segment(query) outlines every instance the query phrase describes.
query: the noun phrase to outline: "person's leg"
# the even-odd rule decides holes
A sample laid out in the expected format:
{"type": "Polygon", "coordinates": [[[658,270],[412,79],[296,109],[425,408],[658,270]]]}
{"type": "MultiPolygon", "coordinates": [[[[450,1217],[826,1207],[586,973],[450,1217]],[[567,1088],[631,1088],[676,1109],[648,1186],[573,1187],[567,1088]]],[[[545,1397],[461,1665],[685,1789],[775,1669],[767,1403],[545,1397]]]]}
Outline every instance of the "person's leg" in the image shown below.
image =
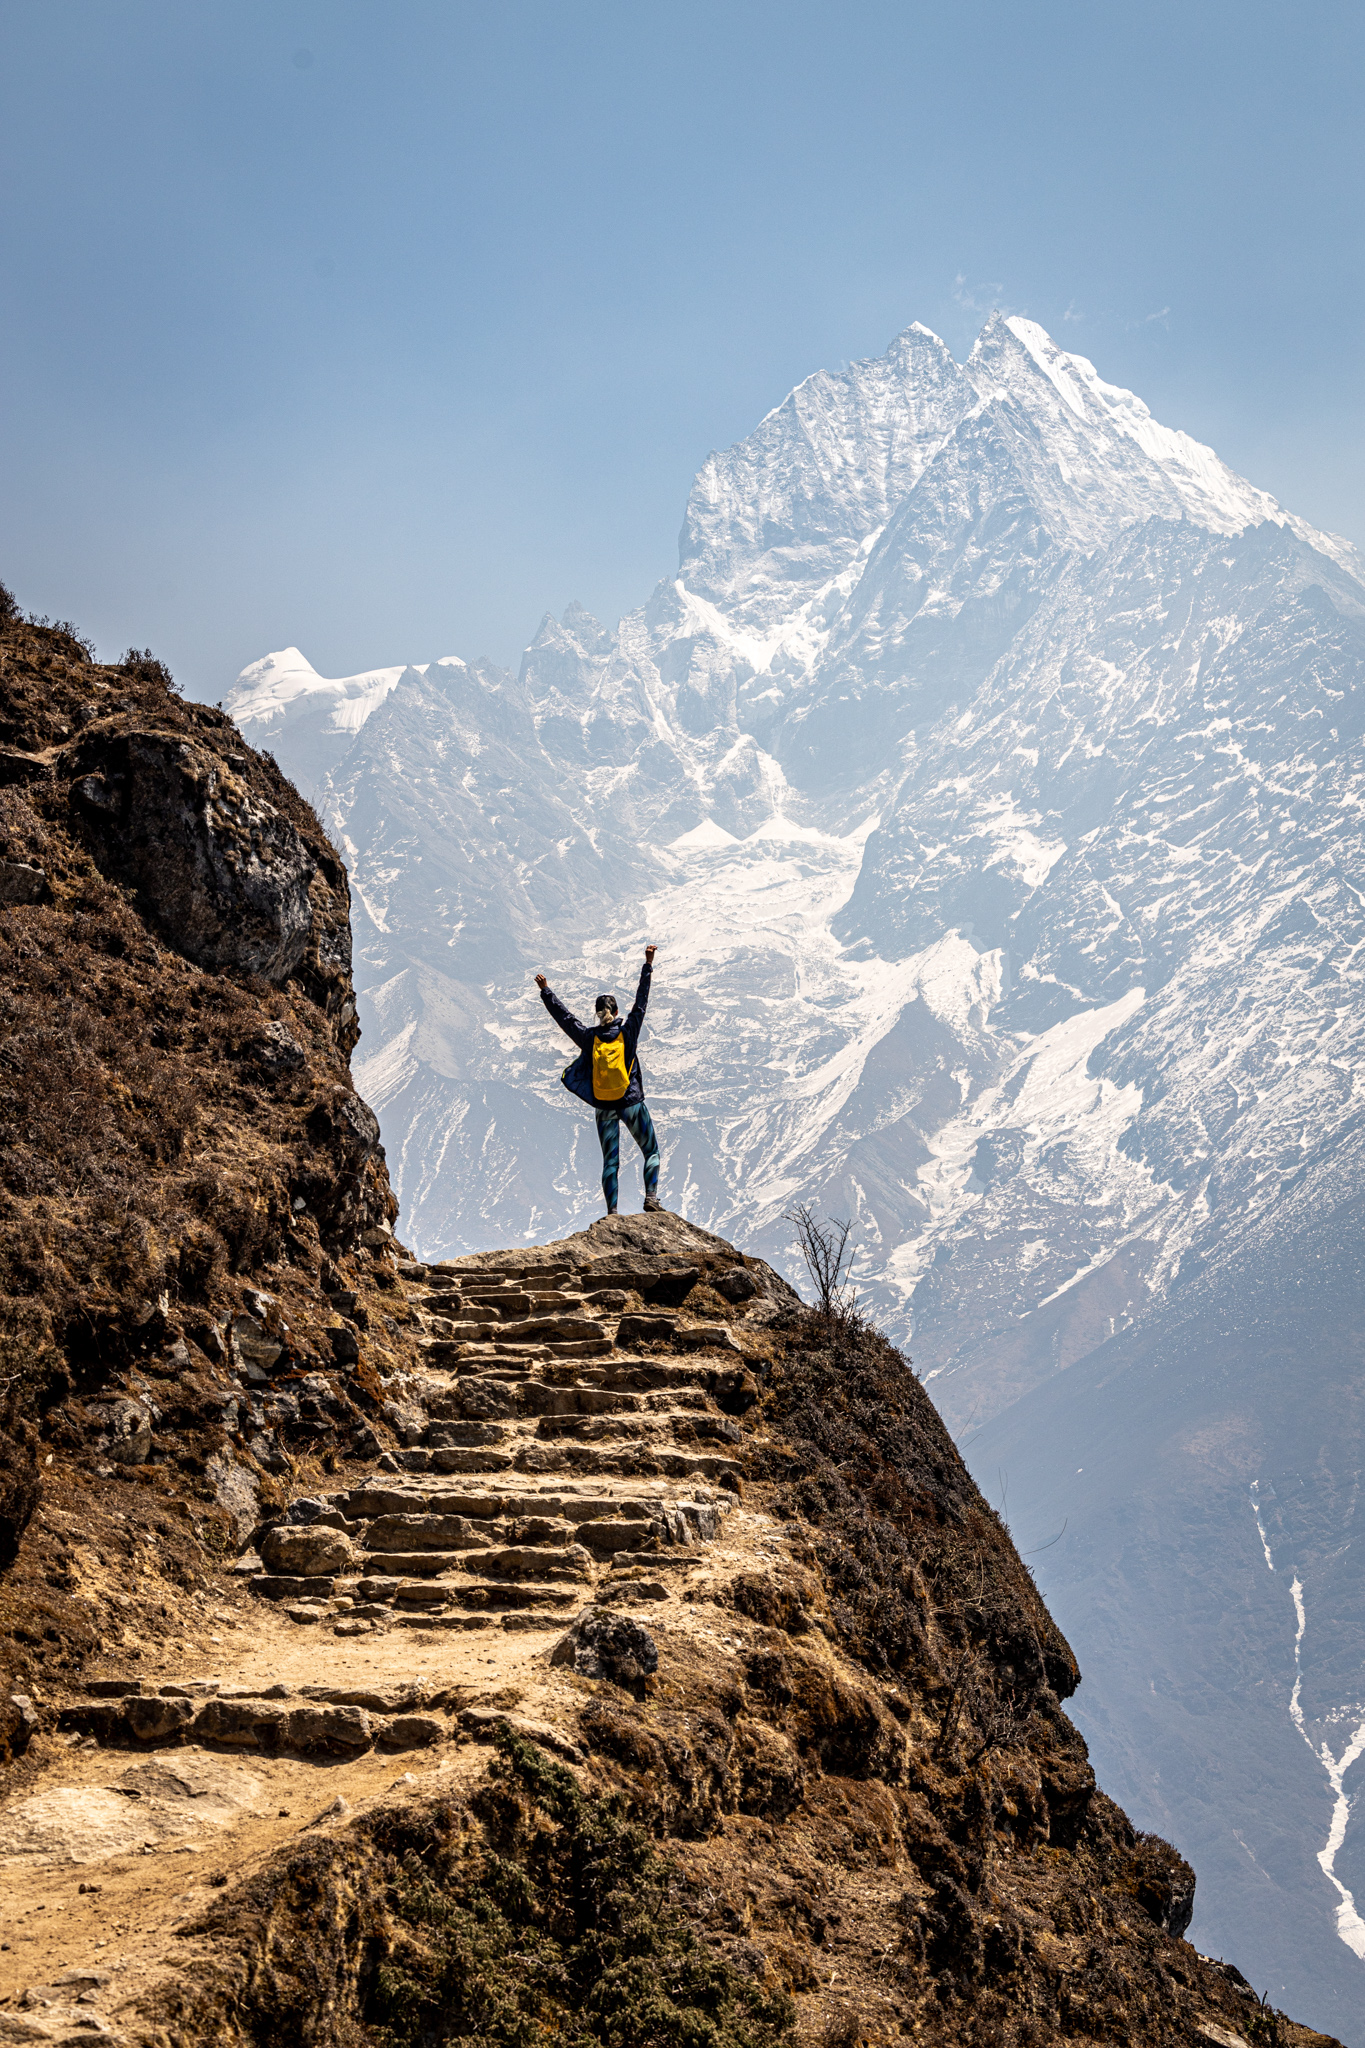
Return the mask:
{"type": "Polygon", "coordinates": [[[620,1113],[644,1155],[643,1166],[645,1196],[649,1198],[656,1196],[660,1167],[660,1156],[658,1142],[647,1103],[643,1102],[624,1108],[620,1113]]]}
{"type": "Polygon", "coordinates": [[[603,1156],[602,1188],[608,1214],[616,1213],[618,1201],[619,1151],[619,1112],[613,1107],[601,1107],[596,1112],[596,1123],[603,1156]]]}

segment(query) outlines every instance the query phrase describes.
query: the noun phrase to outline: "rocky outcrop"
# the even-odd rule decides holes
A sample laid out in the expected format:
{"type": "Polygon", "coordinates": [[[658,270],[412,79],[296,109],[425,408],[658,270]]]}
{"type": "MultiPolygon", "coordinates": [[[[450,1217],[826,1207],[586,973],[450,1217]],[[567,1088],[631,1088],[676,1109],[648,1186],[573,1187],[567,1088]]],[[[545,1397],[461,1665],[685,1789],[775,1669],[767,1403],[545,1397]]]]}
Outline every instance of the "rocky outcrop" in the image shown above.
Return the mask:
{"type": "Polygon", "coordinates": [[[309,891],[317,866],[295,827],[216,754],[186,738],[145,731],[94,733],[74,751],[72,796],[105,870],[132,885],[149,915],[175,947],[204,968],[258,975],[279,986],[298,971],[312,933],[313,909],[309,891]]]}
{"type": "MultiPolygon", "coordinates": [[[[408,1316],[395,1285],[392,1197],[376,1118],[352,1087],[348,1057],[357,1039],[346,872],[315,816],[269,758],[248,747],[223,712],[182,701],[162,666],[146,655],[102,666],[70,632],[31,625],[0,600],[0,1570],[0,1621],[13,1680],[48,1664],[74,1668],[110,1630],[92,1579],[51,1566],[69,1548],[45,1522],[31,1554],[21,1540],[39,1504],[84,1523],[111,1560],[126,1549],[120,1491],[130,1481],[156,1523],[164,1497],[186,1487],[195,1504],[178,1570],[201,1575],[203,1547],[236,1549],[269,1511],[303,1456],[320,1462],[389,1444],[386,1390],[412,1363],[408,1316]]],[[[154,1603],[144,1621],[152,1639],[171,1625],[154,1603]]]]}

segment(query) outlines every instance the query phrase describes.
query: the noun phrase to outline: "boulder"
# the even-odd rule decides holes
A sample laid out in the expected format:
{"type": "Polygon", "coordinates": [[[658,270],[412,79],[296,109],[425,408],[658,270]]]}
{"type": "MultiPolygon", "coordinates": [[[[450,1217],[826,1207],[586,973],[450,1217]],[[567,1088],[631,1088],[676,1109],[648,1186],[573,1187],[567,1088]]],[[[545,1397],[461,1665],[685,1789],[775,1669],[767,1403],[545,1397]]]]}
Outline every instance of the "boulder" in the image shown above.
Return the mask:
{"type": "Polygon", "coordinates": [[[636,1283],[645,1302],[656,1307],[671,1308],[679,1306],[696,1285],[701,1276],[697,1265],[668,1267],[654,1278],[636,1283]]]}
{"type": "Polygon", "coordinates": [[[310,1526],[276,1525],[261,1538],[258,1549],[268,1573],[299,1578],[328,1577],[354,1564],[354,1552],[350,1539],[341,1531],[315,1524],[310,1526]]]}
{"type": "Polygon", "coordinates": [[[248,1049],[252,1057],[273,1077],[298,1072],[306,1063],[306,1052],[283,1022],[276,1020],[266,1025],[258,1037],[252,1041],[248,1049]]]}
{"type": "Polygon", "coordinates": [[[125,1701],[125,1715],[129,1731],[137,1740],[163,1742],[176,1739],[185,1732],[194,1715],[194,1705],[187,1697],[132,1696],[125,1701]]]}
{"type": "Polygon", "coordinates": [[[283,1352],[283,1345],[270,1335],[262,1323],[251,1314],[242,1314],[233,1319],[230,1330],[233,1349],[239,1361],[244,1365],[267,1371],[276,1364],[283,1352]]]}
{"type": "Polygon", "coordinates": [[[232,1520],[235,1540],[240,1544],[246,1542],[260,1519],[259,1476],[250,1465],[240,1462],[228,1449],[211,1453],[205,1463],[205,1476],[219,1505],[227,1511],[232,1520]]]}
{"type": "Polygon", "coordinates": [[[368,1749],[373,1745],[374,1735],[369,1713],[360,1707],[323,1704],[310,1704],[291,1708],[281,1735],[284,1746],[306,1755],[353,1756],[368,1749]]]}
{"type": "Polygon", "coordinates": [[[272,1749],[277,1746],[287,1720],[287,1711],[281,1704],[259,1700],[225,1700],[216,1698],[203,1703],[194,1718],[193,1731],[197,1740],[220,1743],[230,1747],[272,1749]]]}
{"type": "Polygon", "coordinates": [[[315,1143],[331,1147],[353,1162],[364,1161],[380,1147],[380,1128],[374,1113],[360,1096],[338,1084],[316,1102],[308,1117],[306,1127],[308,1135],[315,1143]]]}
{"type": "Polygon", "coordinates": [[[680,1327],[676,1330],[674,1340],[678,1347],[687,1350],[717,1350],[742,1356],[741,1347],[727,1324],[721,1323],[709,1323],[680,1327]]]}
{"type": "Polygon", "coordinates": [[[26,1694],[14,1693],[0,1700],[0,1762],[11,1760],[25,1752],[33,1735],[38,1731],[38,1717],[30,1699],[26,1694]]]}
{"type": "Polygon", "coordinates": [[[151,1453],[153,1437],[153,1418],[148,1408],[128,1396],[88,1406],[86,1414],[96,1433],[95,1448],[116,1465],[140,1465],[146,1463],[151,1453]]]}
{"type": "Polygon", "coordinates": [[[330,1330],[328,1334],[334,1360],[339,1367],[354,1366],[360,1359],[360,1344],[355,1330],[343,1324],[330,1330]]]}
{"type": "Polygon", "coordinates": [[[633,1692],[640,1690],[644,1680],[658,1669],[658,1652],[653,1638],[641,1624],[626,1616],[590,1609],[581,1615],[551,1654],[551,1665],[568,1666],[580,1675],[596,1679],[604,1679],[633,1692]]]}
{"type": "Polygon", "coordinates": [[[41,868],[17,861],[0,861],[0,904],[11,905],[35,904],[44,900],[48,893],[48,878],[41,868]]]}
{"type": "Polygon", "coordinates": [[[315,1577],[255,1573],[248,1578],[249,1590],[261,1597],[279,1601],[298,1600],[315,1600],[329,1597],[334,1587],[334,1579],[329,1576],[315,1577]]]}

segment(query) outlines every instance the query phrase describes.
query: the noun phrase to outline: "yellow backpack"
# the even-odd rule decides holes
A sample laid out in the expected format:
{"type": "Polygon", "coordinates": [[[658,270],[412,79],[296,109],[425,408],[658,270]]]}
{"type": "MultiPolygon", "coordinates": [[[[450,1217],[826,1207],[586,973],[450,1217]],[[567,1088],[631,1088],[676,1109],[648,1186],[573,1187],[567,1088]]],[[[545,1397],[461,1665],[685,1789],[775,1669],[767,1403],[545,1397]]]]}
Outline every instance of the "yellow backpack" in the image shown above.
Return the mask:
{"type": "Polygon", "coordinates": [[[624,1042],[624,1031],[619,1029],[610,1037],[594,1036],[592,1053],[592,1079],[594,1098],[600,1102],[616,1102],[628,1091],[630,1077],[624,1042]]]}

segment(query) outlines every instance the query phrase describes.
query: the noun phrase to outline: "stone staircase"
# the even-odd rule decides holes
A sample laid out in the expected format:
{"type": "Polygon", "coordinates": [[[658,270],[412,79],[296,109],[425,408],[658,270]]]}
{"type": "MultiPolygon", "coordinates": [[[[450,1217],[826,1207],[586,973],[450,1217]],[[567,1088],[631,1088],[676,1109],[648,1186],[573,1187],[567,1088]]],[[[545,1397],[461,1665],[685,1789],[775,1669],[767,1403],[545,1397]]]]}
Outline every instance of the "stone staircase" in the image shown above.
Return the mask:
{"type": "Polygon", "coordinates": [[[407,1391],[422,1417],[402,1427],[407,1442],[356,1483],[297,1502],[265,1540],[252,1590],[285,1603],[297,1621],[330,1619],[338,1633],[362,1633],[376,1627],[562,1629],[578,1609],[597,1600],[663,1597],[664,1587],[641,1585],[711,1540],[739,1490],[737,1421],[755,1395],[744,1349],[787,1293],[774,1274],[674,1217],[615,1218],[541,1252],[493,1254],[431,1266],[407,1263],[399,1271],[419,1323],[423,1374],[407,1391]]]}
{"type": "MultiPolygon", "coordinates": [[[[745,1356],[762,1354],[764,1325],[796,1298],[772,1270],[674,1216],[612,1217],[557,1245],[430,1266],[404,1262],[396,1273],[419,1331],[420,1368],[391,1390],[388,1419],[403,1442],[334,1490],[297,1497],[234,1568],[250,1589],[301,1625],[321,1625],[343,1640],[397,1631],[565,1631],[589,1608],[622,1609],[670,1599],[670,1576],[695,1564],[741,1493],[738,1422],[758,1393],[745,1356]]],[[[376,1748],[418,1748],[444,1737],[433,1709],[451,1698],[459,1661],[444,1660],[442,1681],[381,1686],[340,1641],[306,1662],[308,1683],[282,1683],[240,1667],[231,1679],[93,1679],[58,1715],[68,1740],[124,1745],[194,1744],[336,1758],[376,1748]]]]}

